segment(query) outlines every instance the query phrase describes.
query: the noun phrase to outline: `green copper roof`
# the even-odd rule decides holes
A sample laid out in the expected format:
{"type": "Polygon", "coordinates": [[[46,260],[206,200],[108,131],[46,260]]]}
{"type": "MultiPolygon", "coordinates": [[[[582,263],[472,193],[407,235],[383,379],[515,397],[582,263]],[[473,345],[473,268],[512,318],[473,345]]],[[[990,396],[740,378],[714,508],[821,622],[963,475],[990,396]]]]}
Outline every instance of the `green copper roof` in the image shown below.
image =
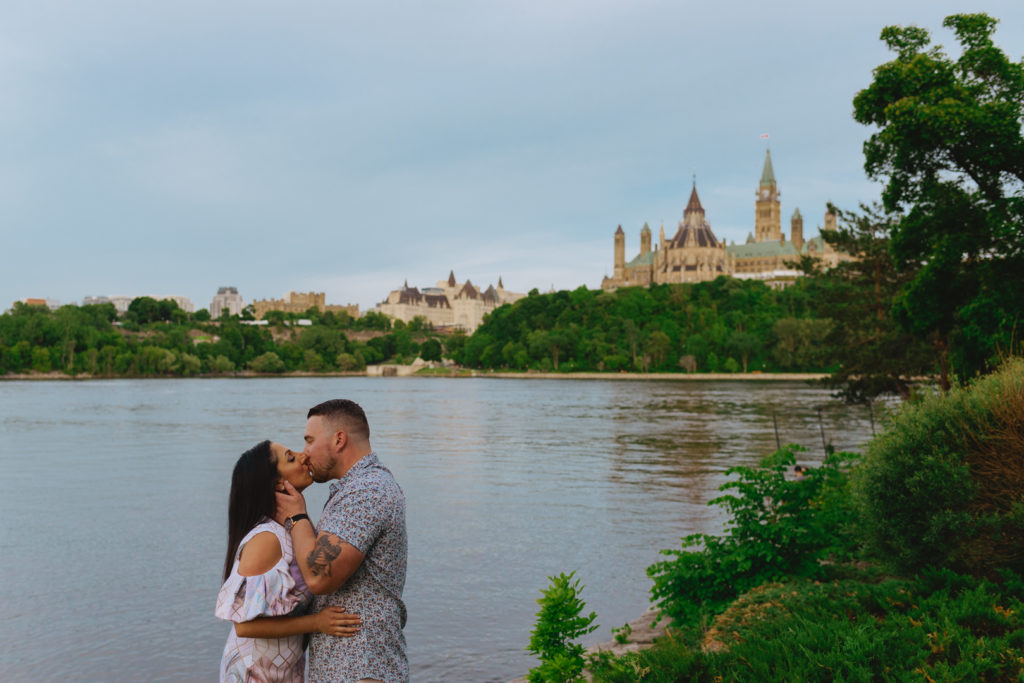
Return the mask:
{"type": "Polygon", "coordinates": [[[802,214],[800,212],[798,208],[796,208],[793,214],[793,218],[802,218],[802,214]]]}
{"type": "Polygon", "coordinates": [[[766,156],[759,186],[764,187],[776,185],[776,182],[770,155],[770,150],[766,150],[766,156]]]}
{"type": "Polygon", "coordinates": [[[806,241],[805,242],[802,248],[801,253],[805,255],[809,254],[813,245],[815,251],[820,254],[824,251],[825,244],[823,238],[819,235],[806,241]]]}
{"type": "Polygon", "coordinates": [[[759,242],[744,244],[734,244],[727,247],[728,252],[734,257],[739,258],[758,258],[780,256],[797,256],[798,252],[792,242],[781,243],[778,241],[770,241],[768,242],[759,242]]]}
{"type": "Polygon", "coordinates": [[[648,251],[648,252],[641,254],[629,262],[624,265],[629,268],[640,266],[649,266],[653,264],[655,253],[654,251],[648,251]]]}
{"type": "Polygon", "coordinates": [[[641,233],[642,234],[650,234],[651,232],[647,222],[645,222],[642,228],[641,233]]]}

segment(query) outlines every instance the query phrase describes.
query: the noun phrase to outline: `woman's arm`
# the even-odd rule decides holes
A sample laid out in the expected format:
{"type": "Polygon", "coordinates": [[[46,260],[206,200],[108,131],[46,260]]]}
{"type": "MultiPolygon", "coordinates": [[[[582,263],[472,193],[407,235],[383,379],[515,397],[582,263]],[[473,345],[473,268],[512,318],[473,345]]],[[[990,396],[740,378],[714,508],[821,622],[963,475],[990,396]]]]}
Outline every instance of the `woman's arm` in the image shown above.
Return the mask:
{"type": "Polygon", "coordinates": [[[277,638],[316,632],[342,637],[349,637],[357,633],[361,625],[361,619],[356,615],[346,613],[341,607],[330,606],[315,614],[297,616],[258,617],[250,621],[235,624],[235,632],[239,637],[256,638],[277,638]]]}

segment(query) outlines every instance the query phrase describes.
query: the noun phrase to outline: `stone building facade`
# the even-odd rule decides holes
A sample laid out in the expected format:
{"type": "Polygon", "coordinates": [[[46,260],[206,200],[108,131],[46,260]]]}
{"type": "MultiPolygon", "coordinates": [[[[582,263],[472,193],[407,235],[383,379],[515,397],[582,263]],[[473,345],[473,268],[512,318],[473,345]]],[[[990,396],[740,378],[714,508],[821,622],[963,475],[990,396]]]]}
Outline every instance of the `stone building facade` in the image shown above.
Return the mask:
{"type": "MultiPolygon", "coordinates": [[[[620,224],[614,235],[614,269],[612,277],[604,277],[601,288],[610,291],[619,287],[712,280],[721,275],[729,275],[743,279],[761,279],[773,286],[784,286],[800,275],[789,264],[804,256],[820,259],[827,269],[849,258],[826,243],[820,235],[808,240],[804,239],[802,216],[797,208],[790,220],[790,240],[786,240],[781,224],[781,196],[774,174],[770,151],[766,151],[765,161],[755,198],[754,231],[749,234],[745,244],[726,244],[715,236],[706,218],[694,184],[683,218],[674,237],[667,241],[662,226],[658,244],[651,248],[651,231],[646,222],[640,232],[640,253],[630,261],[625,260],[625,235],[620,224]]],[[[836,230],[836,215],[825,211],[823,231],[836,230]]]]}
{"type": "Polygon", "coordinates": [[[610,290],[626,286],[646,286],[653,284],[693,282],[712,280],[720,275],[729,274],[729,263],[726,245],[715,236],[707,220],[694,183],[689,200],[675,235],[667,241],[662,225],[656,249],[651,249],[651,231],[646,222],[641,230],[641,245],[640,254],[629,262],[625,262],[625,235],[620,224],[615,234],[614,269],[613,276],[604,278],[601,289],[610,290]]]}
{"type": "Polygon", "coordinates": [[[253,302],[254,314],[255,318],[261,320],[268,311],[275,310],[290,313],[305,313],[309,308],[314,307],[322,313],[330,311],[335,313],[344,312],[354,318],[359,318],[359,309],[358,304],[337,305],[325,305],[325,293],[319,292],[298,293],[291,291],[282,299],[257,300],[253,302]]]}
{"type": "Polygon", "coordinates": [[[500,276],[497,287],[490,285],[483,291],[468,280],[463,283],[458,283],[452,270],[447,280],[438,280],[434,287],[416,288],[404,283],[402,288],[390,292],[386,300],[377,305],[375,310],[394,319],[409,322],[420,315],[436,328],[462,329],[471,334],[482,322],[485,314],[506,303],[512,303],[526,295],[505,290],[500,276]]]}
{"type": "Polygon", "coordinates": [[[799,276],[799,272],[792,268],[791,264],[803,256],[807,256],[821,260],[824,268],[831,268],[843,261],[849,260],[850,256],[837,251],[820,236],[820,232],[837,230],[836,215],[826,209],[823,226],[819,226],[819,235],[808,240],[804,239],[803,218],[798,207],[790,217],[790,239],[782,232],[780,195],[771,160],[770,151],[766,151],[764,164],[755,199],[755,231],[748,235],[745,245],[736,244],[728,246],[732,267],[732,276],[743,279],[762,279],[774,286],[784,286],[799,276]]]}
{"type": "Polygon", "coordinates": [[[244,306],[244,302],[236,287],[229,286],[219,288],[217,293],[213,298],[209,307],[209,311],[211,318],[216,319],[225,313],[229,315],[239,316],[244,306]]]}

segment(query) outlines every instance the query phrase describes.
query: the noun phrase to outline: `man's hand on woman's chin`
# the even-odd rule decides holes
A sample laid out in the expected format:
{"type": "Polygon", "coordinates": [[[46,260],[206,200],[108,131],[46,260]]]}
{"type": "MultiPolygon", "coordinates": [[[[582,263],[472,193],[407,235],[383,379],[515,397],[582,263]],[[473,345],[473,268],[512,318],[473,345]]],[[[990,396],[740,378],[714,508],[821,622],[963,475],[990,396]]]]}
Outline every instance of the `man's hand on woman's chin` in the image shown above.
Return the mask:
{"type": "Polygon", "coordinates": [[[288,481],[283,481],[276,492],[277,509],[274,517],[277,522],[283,525],[286,519],[295,515],[307,512],[304,498],[301,493],[294,488],[288,481]]]}

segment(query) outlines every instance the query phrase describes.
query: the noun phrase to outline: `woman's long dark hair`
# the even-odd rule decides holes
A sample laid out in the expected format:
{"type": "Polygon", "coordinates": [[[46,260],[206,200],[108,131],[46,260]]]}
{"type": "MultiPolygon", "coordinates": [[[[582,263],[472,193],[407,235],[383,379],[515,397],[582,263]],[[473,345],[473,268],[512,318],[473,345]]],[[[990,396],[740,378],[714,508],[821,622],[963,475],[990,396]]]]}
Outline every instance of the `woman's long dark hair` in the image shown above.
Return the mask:
{"type": "Polygon", "coordinates": [[[267,440],[259,443],[242,454],[237,461],[233,471],[229,499],[228,522],[228,544],[224,572],[224,581],[230,574],[233,566],[235,554],[242,539],[257,524],[265,518],[273,518],[276,508],[275,487],[279,476],[276,463],[272,462],[271,442],[267,440]]]}

